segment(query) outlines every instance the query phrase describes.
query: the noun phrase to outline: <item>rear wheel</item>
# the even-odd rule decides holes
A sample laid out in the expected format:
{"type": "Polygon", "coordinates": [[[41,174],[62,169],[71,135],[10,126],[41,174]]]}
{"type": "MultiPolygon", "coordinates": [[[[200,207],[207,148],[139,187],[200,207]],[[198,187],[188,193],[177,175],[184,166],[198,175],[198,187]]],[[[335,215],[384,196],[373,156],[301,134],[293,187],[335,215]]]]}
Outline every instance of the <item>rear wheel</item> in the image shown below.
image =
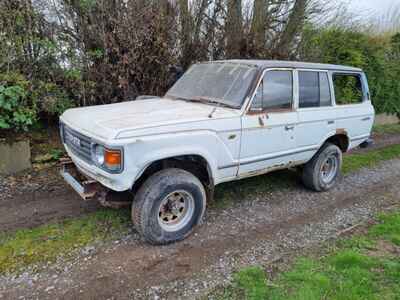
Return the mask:
{"type": "Polygon", "coordinates": [[[206,206],[206,194],[202,183],[192,174],[184,170],[171,168],[163,170],[153,175],[147,179],[137,193],[134,200],[132,208],[132,219],[136,228],[145,240],[153,244],[165,244],[181,240],[188,236],[192,231],[194,227],[202,221],[206,206]]]}
{"type": "Polygon", "coordinates": [[[330,143],[328,143],[323,146],[311,160],[304,167],[302,175],[302,179],[305,186],[316,191],[326,191],[330,189],[335,186],[339,177],[340,177],[342,164],[342,152],[339,147],[330,143]]]}

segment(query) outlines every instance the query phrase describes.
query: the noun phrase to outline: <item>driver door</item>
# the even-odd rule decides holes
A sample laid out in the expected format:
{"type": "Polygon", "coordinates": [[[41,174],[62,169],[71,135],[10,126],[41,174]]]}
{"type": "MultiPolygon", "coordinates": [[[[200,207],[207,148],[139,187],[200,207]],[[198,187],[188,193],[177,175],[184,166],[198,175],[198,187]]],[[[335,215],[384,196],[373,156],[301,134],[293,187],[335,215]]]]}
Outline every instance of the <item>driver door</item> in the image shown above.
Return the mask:
{"type": "Polygon", "coordinates": [[[245,177],[267,172],[273,169],[278,169],[290,164],[295,159],[296,137],[297,114],[294,108],[294,74],[292,69],[274,69],[266,71],[257,89],[249,110],[242,118],[242,136],[240,156],[239,177],[245,177]]]}

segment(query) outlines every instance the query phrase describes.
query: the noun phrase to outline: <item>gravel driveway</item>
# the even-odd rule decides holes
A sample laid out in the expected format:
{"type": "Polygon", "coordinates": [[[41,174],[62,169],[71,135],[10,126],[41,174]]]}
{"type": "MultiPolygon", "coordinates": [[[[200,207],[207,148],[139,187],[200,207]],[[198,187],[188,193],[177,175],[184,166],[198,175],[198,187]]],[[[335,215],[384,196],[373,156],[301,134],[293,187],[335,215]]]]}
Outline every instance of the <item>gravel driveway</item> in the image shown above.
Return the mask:
{"type": "Polygon", "coordinates": [[[299,184],[293,188],[253,197],[231,208],[210,210],[205,223],[189,239],[177,244],[160,247],[150,246],[141,242],[135,232],[121,240],[90,249],[81,255],[74,262],[61,262],[50,267],[44,272],[37,274],[24,273],[20,278],[4,277],[0,279],[0,299],[75,299],[79,298],[90,299],[174,299],[199,297],[204,295],[214,288],[229,281],[233,270],[249,264],[265,264],[292,256],[336,236],[338,232],[359,222],[371,219],[377,211],[400,204],[400,160],[386,161],[375,169],[364,169],[354,174],[346,176],[338,187],[326,193],[316,193],[306,190],[299,184]]]}

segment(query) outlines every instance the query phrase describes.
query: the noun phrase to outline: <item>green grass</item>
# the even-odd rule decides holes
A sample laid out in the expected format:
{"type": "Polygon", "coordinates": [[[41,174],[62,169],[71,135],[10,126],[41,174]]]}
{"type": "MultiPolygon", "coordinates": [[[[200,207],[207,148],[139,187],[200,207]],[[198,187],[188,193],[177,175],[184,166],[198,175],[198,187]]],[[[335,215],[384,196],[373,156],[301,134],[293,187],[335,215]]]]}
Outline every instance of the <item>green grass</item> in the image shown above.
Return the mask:
{"type": "Polygon", "coordinates": [[[388,160],[394,159],[400,157],[400,145],[398,144],[396,145],[392,145],[381,149],[373,150],[369,152],[357,154],[353,154],[344,156],[343,161],[343,170],[344,174],[356,171],[364,167],[371,168],[383,161],[388,160]]]}
{"type": "Polygon", "coordinates": [[[106,240],[121,234],[127,230],[128,218],[126,212],[106,210],[101,210],[97,212],[81,218],[67,220],[63,222],[41,226],[31,229],[22,229],[10,234],[4,234],[0,235],[0,273],[13,272],[18,272],[21,268],[35,264],[54,262],[57,257],[70,254],[75,249],[77,249],[100,240],[106,240]]]}
{"type": "Polygon", "coordinates": [[[327,255],[318,257],[305,257],[297,259],[289,271],[284,272],[269,282],[263,267],[251,267],[242,269],[234,275],[233,283],[222,291],[216,291],[214,296],[218,299],[249,299],[253,300],[270,299],[278,300],[283,299],[311,300],[328,299],[344,300],[392,299],[400,299],[400,259],[397,252],[382,251],[377,241],[383,241],[390,246],[399,245],[400,225],[400,213],[379,216],[380,223],[370,228],[367,234],[340,241],[327,255]]]}
{"type": "Polygon", "coordinates": [[[377,134],[400,134],[400,122],[399,124],[395,124],[379,125],[375,125],[373,128],[373,132],[377,134]]]}
{"type": "Polygon", "coordinates": [[[377,225],[373,227],[370,231],[370,235],[374,237],[381,237],[389,241],[398,246],[400,246],[400,212],[395,214],[387,215],[381,215],[379,216],[380,224],[377,225]]]}
{"type": "Polygon", "coordinates": [[[263,269],[259,267],[248,267],[234,274],[233,282],[233,286],[229,289],[225,290],[225,292],[222,296],[223,299],[246,299],[253,300],[262,299],[266,299],[268,293],[267,284],[267,280],[263,269]]]}

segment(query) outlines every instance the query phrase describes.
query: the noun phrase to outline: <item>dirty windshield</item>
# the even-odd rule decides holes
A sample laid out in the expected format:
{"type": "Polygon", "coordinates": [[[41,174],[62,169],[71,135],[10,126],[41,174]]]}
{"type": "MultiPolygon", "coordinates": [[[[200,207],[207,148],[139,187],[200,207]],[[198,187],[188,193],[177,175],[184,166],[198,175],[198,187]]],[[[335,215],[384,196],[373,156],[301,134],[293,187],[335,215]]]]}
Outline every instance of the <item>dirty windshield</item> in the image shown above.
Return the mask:
{"type": "Polygon", "coordinates": [[[227,63],[202,63],[192,66],[172,88],[167,92],[166,97],[190,101],[195,101],[219,105],[223,105],[234,108],[240,108],[243,102],[249,87],[257,71],[256,67],[249,66],[241,64],[227,63]]]}

